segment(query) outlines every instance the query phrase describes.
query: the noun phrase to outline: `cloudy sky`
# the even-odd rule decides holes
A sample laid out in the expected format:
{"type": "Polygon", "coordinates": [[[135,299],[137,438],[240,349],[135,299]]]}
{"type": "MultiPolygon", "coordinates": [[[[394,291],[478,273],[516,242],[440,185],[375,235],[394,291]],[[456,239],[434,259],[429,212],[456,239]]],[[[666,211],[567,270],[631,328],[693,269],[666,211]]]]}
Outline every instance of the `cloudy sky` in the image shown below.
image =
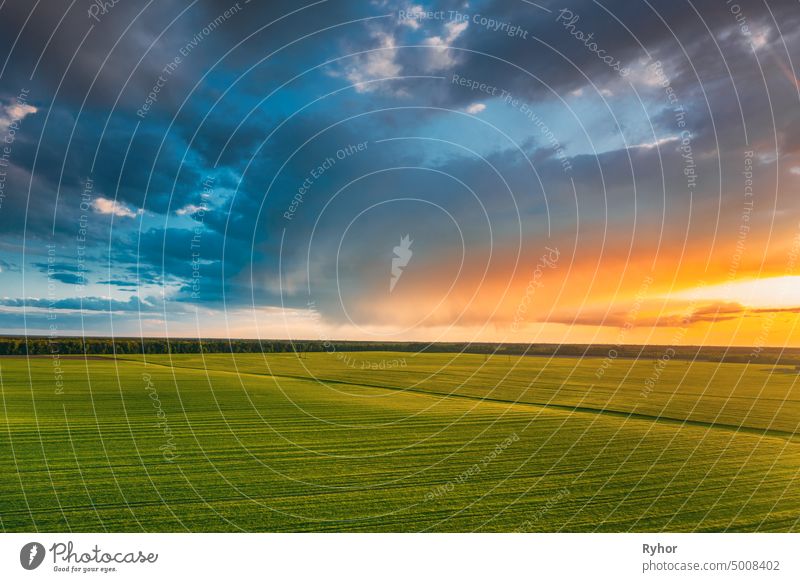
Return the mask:
{"type": "Polygon", "coordinates": [[[687,2],[518,0],[422,3],[382,1],[259,2],[118,0],[113,2],[7,0],[0,4],[0,325],[3,333],[404,340],[800,345],[800,90],[795,67],[800,64],[800,9],[796,1],[687,2]]]}

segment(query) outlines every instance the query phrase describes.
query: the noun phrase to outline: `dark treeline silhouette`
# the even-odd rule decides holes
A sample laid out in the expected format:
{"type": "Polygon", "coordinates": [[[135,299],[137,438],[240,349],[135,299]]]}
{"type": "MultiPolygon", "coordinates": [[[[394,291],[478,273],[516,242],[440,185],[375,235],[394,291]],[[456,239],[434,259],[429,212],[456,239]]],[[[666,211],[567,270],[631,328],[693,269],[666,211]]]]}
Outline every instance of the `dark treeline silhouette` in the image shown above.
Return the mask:
{"type": "Polygon", "coordinates": [[[547,344],[510,344],[442,342],[434,343],[412,342],[376,342],[352,341],[219,339],[106,337],[64,337],[52,338],[40,336],[0,336],[0,355],[84,355],[214,353],[283,353],[381,351],[405,352],[494,354],[504,356],[517,356],[521,355],[563,357],[592,357],[610,360],[619,358],[696,360],[734,363],[775,364],[800,366],[800,349],[769,347],[761,348],[705,346],[667,346],[547,344]]]}

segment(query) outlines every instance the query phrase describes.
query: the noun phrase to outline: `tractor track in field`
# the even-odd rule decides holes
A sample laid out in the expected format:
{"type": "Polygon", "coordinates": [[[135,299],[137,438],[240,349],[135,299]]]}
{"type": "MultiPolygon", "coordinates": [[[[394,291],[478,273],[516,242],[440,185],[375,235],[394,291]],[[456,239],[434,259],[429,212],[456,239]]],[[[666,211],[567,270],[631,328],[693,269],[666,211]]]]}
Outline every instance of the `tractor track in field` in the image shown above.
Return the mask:
{"type": "MultiPolygon", "coordinates": [[[[282,378],[301,381],[378,389],[387,391],[414,394],[429,397],[449,398],[506,405],[516,407],[528,407],[605,416],[674,425],[682,427],[686,426],[727,431],[742,434],[771,437],[792,441],[800,440],[800,432],[795,432],[697,420],[620,410],[544,402],[518,401],[453,393],[449,393],[413,388],[405,388],[336,379],[315,378],[289,374],[268,374],[253,372],[243,372],[193,367],[151,362],[145,364],[175,369],[193,370],[198,372],[230,374],[239,376],[243,375],[264,378],[282,378]]],[[[141,363],[144,361],[124,358],[116,358],[120,360],[141,363]]]]}

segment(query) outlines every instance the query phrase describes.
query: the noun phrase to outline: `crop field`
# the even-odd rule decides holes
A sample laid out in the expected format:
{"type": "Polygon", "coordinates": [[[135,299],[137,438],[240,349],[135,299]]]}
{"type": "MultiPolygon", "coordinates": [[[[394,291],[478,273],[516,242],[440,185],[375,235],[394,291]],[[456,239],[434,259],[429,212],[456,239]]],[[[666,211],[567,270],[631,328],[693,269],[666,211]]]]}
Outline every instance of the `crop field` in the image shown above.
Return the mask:
{"type": "Polygon", "coordinates": [[[0,528],[10,531],[800,531],[800,395],[795,367],[707,362],[572,358],[362,352],[358,353],[133,355],[88,358],[0,357],[0,528]]]}

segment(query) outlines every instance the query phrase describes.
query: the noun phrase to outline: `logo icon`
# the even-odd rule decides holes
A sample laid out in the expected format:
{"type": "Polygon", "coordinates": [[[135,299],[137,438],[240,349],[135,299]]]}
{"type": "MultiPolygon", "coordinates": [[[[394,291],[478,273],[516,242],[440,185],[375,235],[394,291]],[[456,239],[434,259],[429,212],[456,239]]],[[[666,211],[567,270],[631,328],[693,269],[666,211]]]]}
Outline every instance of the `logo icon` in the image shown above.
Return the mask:
{"type": "Polygon", "coordinates": [[[410,235],[407,234],[401,238],[400,245],[393,248],[394,256],[392,259],[390,286],[390,292],[392,292],[403,272],[403,268],[407,266],[413,254],[410,247],[413,242],[410,238],[410,235]]]}
{"type": "Polygon", "coordinates": [[[40,566],[45,557],[45,549],[43,545],[37,542],[30,542],[23,546],[20,552],[20,562],[23,568],[27,570],[33,570],[40,566]]]}

